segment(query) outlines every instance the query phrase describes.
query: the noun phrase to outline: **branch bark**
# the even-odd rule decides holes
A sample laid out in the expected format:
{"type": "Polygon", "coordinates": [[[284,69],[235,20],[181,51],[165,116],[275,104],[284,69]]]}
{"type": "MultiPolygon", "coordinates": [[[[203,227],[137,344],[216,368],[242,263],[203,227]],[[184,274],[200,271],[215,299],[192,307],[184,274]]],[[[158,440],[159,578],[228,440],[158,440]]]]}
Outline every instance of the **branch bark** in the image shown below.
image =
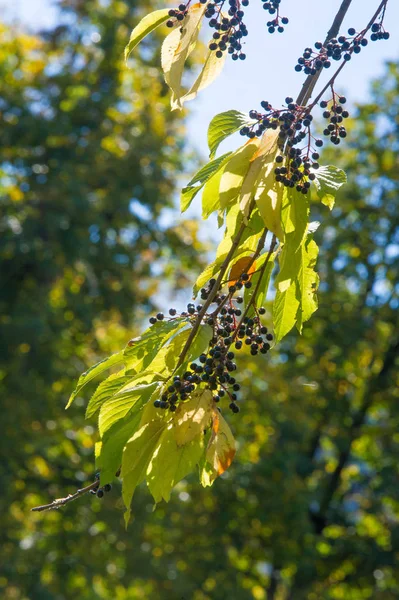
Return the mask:
{"type": "Polygon", "coordinates": [[[69,503],[77,499],[83,495],[88,493],[92,490],[97,490],[99,486],[99,482],[98,480],[81,489],[79,489],[73,494],[69,494],[67,497],[56,499],[52,502],[48,504],[34,507],[30,510],[33,512],[40,512],[52,510],[56,510],[69,503]]]}
{"type": "MultiPolygon", "coordinates": [[[[324,41],[325,46],[331,38],[332,39],[338,35],[341,26],[347,12],[351,4],[352,0],[343,0],[343,1],[336,15],[324,41]]],[[[314,75],[309,75],[305,81],[296,101],[297,105],[306,106],[311,96],[315,86],[321,74],[322,70],[320,70],[314,75]]]]}

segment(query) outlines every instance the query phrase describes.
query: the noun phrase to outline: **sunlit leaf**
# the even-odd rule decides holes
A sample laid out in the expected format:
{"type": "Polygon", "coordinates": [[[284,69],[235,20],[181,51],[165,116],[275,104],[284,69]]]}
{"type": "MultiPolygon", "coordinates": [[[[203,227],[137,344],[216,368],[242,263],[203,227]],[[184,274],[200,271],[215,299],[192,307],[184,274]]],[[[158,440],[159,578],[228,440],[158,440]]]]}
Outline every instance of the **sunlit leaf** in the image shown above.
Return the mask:
{"type": "MultiPolygon", "coordinates": [[[[224,213],[221,208],[220,203],[219,189],[220,183],[223,173],[223,165],[206,183],[203,190],[202,197],[202,217],[205,221],[216,209],[220,213],[224,213]]],[[[223,223],[223,217],[222,219],[222,225],[223,223]]]]}
{"type": "Polygon", "coordinates": [[[101,470],[101,485],[111,482],[122,463],[122,455],[124,446],[139,428],[143,410],[148,398],[141,396],[126,416],[113,424],[105,433],[102,439],[101,449],[99,455],[96,459],[96,466],[101,470]]]}
{"type": "Polygon", "coordinates": [[[255,183],[255,188],[253,194],[258,208],[267,229],[276,235],[281,241],[285,238],[281,224],[281,208],[284,194],[286,189],[281,182],[276,181],[274,172],[275,164],[275,159],[278,152],[277,139],[277,132],[274,131],[266,137],[262,138],[262,145],[258,152],[259,155],[253,162],[254,167],[260,160],[261,166],[258,177],[255,183]]]}
{"type": "Polygon", "coordinates": [[[344,171],[332,165],[327,166],[319,167],[318,169],[313,170],[315,177],[314,183],[319,197],[322,202],[331,209],[333,208],[335,201],[335,197],[340,187],[348,181],[344,171]]]}
{"type": "Polygon", "coordinates": [[[225,112],[217,114],[210,122],[208,130],[208,144],[210,151],[210,158],[213,158],[220,143],[230,135],[234,133],[246,125],[253,123],[253,121],[249,119],[247,114],[234,110],[230,110],[225,112]]]}
{"type": "Polygon", "coordinates": [[[297,283],[300,306],[298,310],[297,328],[301,333],[303,324],[307,321],[317,309],[318,306],[316,293],[319,281],[319,277],[314,268],[317,260],[318,252],[318,246],[310,237],[303,245],[301,249],[302,258],[301,263],[301,268],[298,275],[297,283]]]}
{"type": "Polygon", "coordinates": [[[200,191],[207,181],[217,173],[224,166],[232,152],[228,152],[203,166],[194,176],[188,184],[183,188],[181,196],[181,211],[184,212],[190,205],[196,194],[200,191]]]}
{"type": "Polygon", "coordinates": [[[186,102],[195,98],[199,92],[207,87],[215,80],[222,70],[227,56],[224,52],[222,57],[218,58],[215,51],[209,51],[206,60],[200,73],[188,92],[180,100],[181,107],[186,102]]]}
{"type": "Polygon", "coordinates": [[[251,256],[239,258],[232,266],[230,270],[229,277],[229,284],[233,285],[237,282],[239,278],[243,273],[247,273],[249,276],[249,280],[257,268],[255,260],[254,262],[251,256]]]}
{"type": "Polygon", "coordinates": [[[213,417],[212,432],[206,449],[205,460],[200,471],[200,479],[203,486],[210,486],[216,478],[228,469],[234,458],[236,450],[234,437],[227,423],[220,413],[215,410],[213,417]]]}
{"type": "Polygon", "coordinates": [[[140,42],[140,41],[168,19],[169,9],[165,9],[157,10],[145,16],[133,30],[131,34],[129,42],[125,49],[125,59],[126,61],[133,50],[140,42]]]}
{"type": "Polygon", "coordinates": [[[158,381],[150,384],[134,385],[133,382],[131,387],[117,393],[109,400],[102,405],[99,416],[99,431],[101,436],[115,423],[119,420],[125,417],[137,402],[141,403],[148,400],[158,385],[158,381]]]}
{"type": "Polygon", "coordinates": [[[203,436],[201,431],[199,433],[184,444],[179,446],[176,442],[174,434],[174,427],[172,423],[163,433],[158,447],[149,465],[146,478],[151,493],[156,503],[160,502],[163,499],[168,502],[170,498],[171,491],[176,484],[190,473],[194,471],[201,458],[203,451],[203,436]]]}
{"type": "Polygon", "coordinates": [[[273,304],[273,315],[274,333],[276,342],[280,341],[294,326],[296,322],[299,303],[296,292],[296,282],[292,281],[288,288],[281,290],[277,289],[275,298],[273,304]]]}
{"type": "Polygon", "coordinates": [[[257,268],[251,279],[252,283],[252,288],[245,288],[244,295],[244,301],[246,306],[250,302],[258,284],[259,278],[262,276],[262,280],[257,291],[255,305],[258,308],[264,305],[269,287],[271,275],[274,267],[275,253],[271,254],[264,271],[262,275],[262,268],[268,255],[266,252],[257,261],[257,268]]]}
{"type": "Polygon", "coordinates": [[[90,400],[87,407],[85,416],[88,418],[92,417],[100,408],[103,403],[110,398],[127,383],[131,380],[131,376],[126,376],[124,369],[116,373],[111,375],[99,385],[90,400]]]}
{"type": "Polygon", "coordinates": [[[187,402],[180,403],[173,417],[173,424],[174,438],[179,446],[183,445],[194,439],[208,427],[211,419],[212,413],[213,396],[211,390],[196,390],[187,402]]]}
{"type": "Polygon", "coordinates": [[[250,140],[232,155],[229,159],[223,171],[219,187],[220,207],[224,209],[232,202],[238,198],[243,182],[244,178],[247,173],[250,166],[250,160],[259,146],[260,140],[256,137],[254,140],[250,140]]]}
{"type": "Polygon", "coordinates": [[[135,373],[144,371],[153,361],[164,344],[166,344],[171,337],[176,334],[179,330],[187,325],[187,319],[179,319],[158,321],[150,327],[140,336],[130,341],[123,353],[123,357],[125,364],[126,370],[135,373]]]}
{"type": "Polygon", "coordinates": [[[171,103],[172,110],[183,108],[181,100],[184,95],[184,92],[181,85],[185,62],[198,37],[201,21],[206,5],[198,3],[190,7],[187,14],[182,22],[181,28],[175,30],[165,39],[162,51],[162,66],[166,82],[169,86],[172,92],[171,103]],[[176,34],[181,31],[181,35],[176,34]]]}
{"type": "Polygon", "coordinates": [[[145,424],[130,438],[125,447],[123,452],[122,461],[121,476],[123,480],[122,495],[126,509],[125,516],[125,523],[128,524],[130,513],[130,507],[135,488],[145,479],[146,472],[153,455],[159,444],[160,439],[168,424],[166,420],[158,419],[145,424]]]}
{"type": "Polygon", "coordinates": [[[123,362],[123,352],[121,351],[106,358],[95,365],[82,374],[79,379],[76,387],[69,399],[68,403],[66,407],[67,408],[71,405],[73,401],[80,392],[85,385],[86,385],[96,377],[105,371],[118,364],[119,363],[123,362]]]}

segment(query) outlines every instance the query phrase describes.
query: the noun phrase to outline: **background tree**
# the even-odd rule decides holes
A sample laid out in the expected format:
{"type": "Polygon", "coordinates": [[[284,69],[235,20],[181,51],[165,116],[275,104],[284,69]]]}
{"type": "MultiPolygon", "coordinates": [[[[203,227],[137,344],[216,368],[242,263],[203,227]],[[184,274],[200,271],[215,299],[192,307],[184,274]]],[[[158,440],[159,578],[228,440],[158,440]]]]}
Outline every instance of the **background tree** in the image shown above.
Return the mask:
{"type": "MultiPolygon", "coordinates": [[[[47,524],[58,542],[47,542],[41,529],[35,532],[33,522],[25,523],[25,501],[32,502],[49,484],[55,495],[92,471],[93,427],[84,428],[82,414],[64,415],[65,404],[73,380],[81,370],[114,347],[115,342],[129,339],[152,304],[149,299],[158,290],[155,275],[168,274],[173,287],[185,287],[190,268],[196,265],[196,223],[185,221],[176,226],[165,226],[168,208],[172,207],[176,171],[181,170],[185,155],[182,122],[165,110],[168,103],[163,77],[153,68],[153,54],[158,45],[156,39],[146,45],[131,71],[123,63],[123,48],[143,3],[131,9],[130,2],[112,1],[105,6],[102,2],[64,2],[59,26],[39,36],[29,36],[1,26],[0,71],[0,105],[1,127],[0,171],[1,218],[0,381],[4,431],[0,442],[3,527],[1,535],[2,586],[12,595],[45,598],[47,553],[60,567],[56,588],[68,594],[68,574],[61,569],[69,541],[64,547],[60,539],[72,528],[82,533],[82,552],[88,527],[87,518],[77,516],[84,506],[65,520],[57,516],[47,524]],[[32,545],[32,560],[26,561],[20,549],[32,545]],[[43,551],[37,554],[38,535],[43,551]]],[[[93,525],[97,519],[93,513],[89,518],[93,525]]]]}
{"type": "MultiPolygon", "coordinates": [[[[135,499],[135,520],[126,534],[111,496],[102,507],[98,501],[71,504],[64,513],[50,513],[38,519],[26,511],[40,499],[36,491],[54,481],[54,496],[68,483],[75,484],[76,470],[89,473],[92,463],[92,430],[80,428],[76,413],[64,418],[63,403],[72,383],[67,373],[62,389],[47,389],[5,401],[7,416],[2,452],[10,458],[9,473],[3,484],[8,515],[3,517],[1,576],[6,598],[181,598],[198,600],[251,599],[331,599],[340,598],[390,600],[397,597],[399,586],[395,565],[398,551],[397,432],[397,304],[398,184],[396,151],[398,143],[396,120],[399,97],[398,64],[391,64],[382,80],[375,84],[372,101],[360,107],[352,123],[354,141],[335,161],[348,172],[350,183],[338,199],[332,215],[324,211],[320,261],[323,285],[320,291],[320,307],[301,338],[293,334],[287,337],[269,365],[266,381],[264,363],[249,357],[244,368],[245,406],[232,425],[240,441],[240,453],[232,468],[210,491],[184,480],[173,493],[169,506],[159,505],[154,513],[145,489],[135,499]],[[47,424],[52,438],[47,438],[43,424],[48,418],[50,405],[54,416],[47,424]],[[53,427],[58,428],[59,444],[55,443],[53,427]],[[29,450],[33,456],[23,465],[29,450]]],[[[107,327],[95,338],[101,351],[119,347],[114,322],[111,343],[107,327]]],[[[55,366],[42,359],[40,366],[46,373],[55,366]]],[[[14,367],[14,381],[22,382],[21,371],[14,367]]],[[[58,381],[51,372],[45,382],[58,381]]],[[[313,205],[315,219],[321,206],[313,205]]],[[[70,356],[77,350],[70,344],[70,356]]],[[[59,368],[67,364],[65,355],[59,368]]]]}

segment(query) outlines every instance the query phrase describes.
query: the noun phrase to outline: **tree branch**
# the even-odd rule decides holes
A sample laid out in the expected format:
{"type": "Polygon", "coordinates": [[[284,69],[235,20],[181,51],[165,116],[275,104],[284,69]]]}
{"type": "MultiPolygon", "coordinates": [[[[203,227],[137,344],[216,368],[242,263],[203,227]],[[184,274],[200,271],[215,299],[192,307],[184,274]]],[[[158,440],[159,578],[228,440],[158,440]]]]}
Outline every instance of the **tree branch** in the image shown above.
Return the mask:
{"type": "Polygon", "coordinates": [[[79,489],[73,494],[69,494],[67,497],[56,499],[52,502],[48,504],[34,507],[30,510],[33,512],[41,512],[51,510],[56,510],[69,503],[77,499],[83,495],[90,492],[92,490],[97,490],[99,486],[99,482],[98,480],[81,489],[79,489]]]}
{"type": "MultiPolygon", "coordinates": [[[[325,46],[329,41],[338,35],[341,26],[344,18],[351,4],[352,0],[343,0],[341,5],[327,34],[326,38],[323,45],[325,46]]],[[[297,98],[296,103],[301,106],[306,106],[312,94],[314,88],[321,74],[322,70],[320,70],[314,75],[310,75],[307,77],[297,98]]]]}
{"type": "MultiPolygon", "coordinates": [[[[182,365],[192,342],[209,307],[218,293],[219,287],[226,272],[229,264],[234,253],[239,244],[242,234],[247,226],[243,221],[233,241],[230,249],[220,268],[218,277],[208,297],[199,313],[181,353],[175,371],[182,365]]],[[[255,204],[254,200],[252,200],[249,210],[249,216],[251,213],[255,204]]]]}

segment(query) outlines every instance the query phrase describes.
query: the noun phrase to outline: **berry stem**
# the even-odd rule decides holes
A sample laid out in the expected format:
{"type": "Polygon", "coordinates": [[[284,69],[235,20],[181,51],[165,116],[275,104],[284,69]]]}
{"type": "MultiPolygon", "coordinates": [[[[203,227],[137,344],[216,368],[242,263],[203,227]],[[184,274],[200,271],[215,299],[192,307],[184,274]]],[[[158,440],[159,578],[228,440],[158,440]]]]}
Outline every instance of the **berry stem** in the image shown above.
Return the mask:
{"type": "MultiPolygon", "coordinates": [[[[243,233],[247,225],[243,222],[240,227],[234,239],[233,239],[231,247],[225,259],[220,268],[219,274],[215,283],[208,297],[199,313],[188,338],[184,346],[178,361],[175,371],[182,365],[192,342],[206,313],[208,308],[213,301],[218,292],[220,285],[235,251],[239,244],[243,233]]],[[[254,200],[252,200],[249,210],[249,215],[251,214],[255,204],[254,200]]]]}
{"type": "MultiPolygon", "coordinates": [[[[320,100],[329,87],[332,87],[337,77],[347,63],[349,61],[344,60],[330,79],[317,96],[310,106],[311,110],[320,100]]],[[[385,11],[388,0],[382,0],[376,11],[365,28],[362,32],[361,37],[363,38],[364,36],[371,27],[381,12],[381,11],[385,11]]],[[[321,72],[318,72],[315,76],[311,76],[316,78],[315,84],[321,72]]],[[[348,51],[351,55],[353,51],[353,48],[348,51]]],[[[313,91],[314,85],[313,85],[310,93],[313,91]]]]}
{"type": "Polygon", "coordinates": [[[251,300],[246,307],[240,321],[237,326],[234,334],[232,339],[236,339],[237,333],[244,321],[244,320],[248,313],[250,309],[253,305],[260,287],[264,273],[277,242],[277,239],[275,235],[273,235],[268,252],[267,256],[263,265],[260,271],[260,275],[257,283],[255,287],[254,291],[251,296],[251,300]]]}
{"type": "MultiPolygon", "coordinates": [[[[323,44],[325,46],[329,41],[331,39],[335,38],[338,34],[343,21],[348,10],[353,0],[343,0],[341,5],[327,34],[326,38],[323,44]]],[[[296,104],[306,106],[311,96],[315,86],[321,74],[321,69],[315,74],[307,77],[297,98],[296,104]]]]}

